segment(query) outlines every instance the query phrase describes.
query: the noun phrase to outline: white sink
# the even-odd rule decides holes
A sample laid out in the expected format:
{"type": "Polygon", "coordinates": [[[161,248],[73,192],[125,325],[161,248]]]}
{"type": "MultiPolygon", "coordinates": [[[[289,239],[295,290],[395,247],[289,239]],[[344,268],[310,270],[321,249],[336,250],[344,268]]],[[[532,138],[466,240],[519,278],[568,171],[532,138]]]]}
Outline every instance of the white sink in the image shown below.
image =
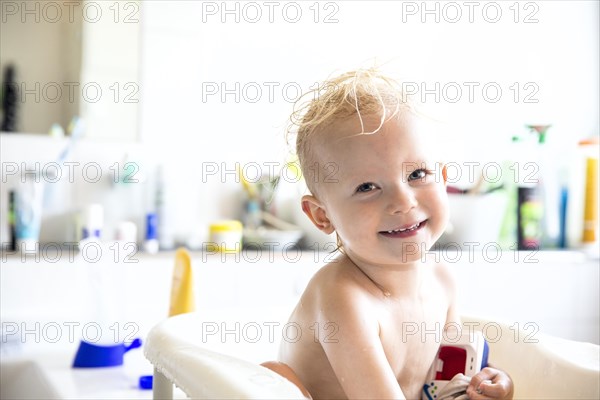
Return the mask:
{"type": "Polygon", "coordinates": [[[26,399],[47,399],[52,400],[61,398],[47,378],[39,364],[31,360],[15,360],[11,361],[4,361],[0,363],[0,398],[5,399],[13,399],[17,400],[26,399]]]}
{"type": "MultiPolygon", "coordinates": [[[[53,351],[46,350],[34,351],[25,351],[17,355],[2,356],[0,364],[1,375],[0,386],[0,399],[5,400],[39,399],[58,400],[86,400],[109,399],[150,400],[152,396],[152,390],[139,390],[138,383],[140,375],[152,375],[152,366],[144,357],[141,350],[133,350],[125,356],[124,364],[120,366],[100,368],[72,368],[74,348],[58,348],[53,351]]],[[[173,396],[178,399],[187,399],[182,390],[176,389],[173,396]]]]}

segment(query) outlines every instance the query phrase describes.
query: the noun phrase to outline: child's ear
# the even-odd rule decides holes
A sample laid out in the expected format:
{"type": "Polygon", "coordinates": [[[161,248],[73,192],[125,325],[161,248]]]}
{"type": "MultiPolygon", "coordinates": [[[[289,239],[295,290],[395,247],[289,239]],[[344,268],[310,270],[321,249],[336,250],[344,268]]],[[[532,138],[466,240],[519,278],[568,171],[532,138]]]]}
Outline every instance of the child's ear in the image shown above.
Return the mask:
{"type": "Polygon", "coordinates": [[[435,172],[436,176],[436,181],[437,183],[439,178],[438,171],[441,172],[441,176],[443,180],[443,183],[446,187],[447,183],[447,167],[445,163],[440,161],[439,160],[436,164],[435,172]]]}
{"type": "Polygon", "coordinates": [[[304,195],[301,202],[303,211],[317,228],[323,232],[329,234],[333,232],[334,228],[327,216],[326,211],[322,205],[317,198],[311,195],[304,195]]]}
{"type": "Polygon", "coordinates": [[[444,185],[447,185],[447,168],[445,164],[442,164],[442,176],[444,181],[444,185]]]}

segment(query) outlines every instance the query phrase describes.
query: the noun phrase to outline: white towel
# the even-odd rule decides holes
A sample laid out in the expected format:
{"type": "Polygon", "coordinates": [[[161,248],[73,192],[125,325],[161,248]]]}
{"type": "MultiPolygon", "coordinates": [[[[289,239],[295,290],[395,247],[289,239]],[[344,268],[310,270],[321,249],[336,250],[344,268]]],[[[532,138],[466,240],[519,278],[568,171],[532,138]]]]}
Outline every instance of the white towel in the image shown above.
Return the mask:
{"type": "Polygon", "coordinates": [[[455,375],[447,385],[443,387],[437,395],[437,400],[467,400],[469,399],[466,393],[467,388],[471,380],[471,377],[468,377],[461,373],[455,375]]]}

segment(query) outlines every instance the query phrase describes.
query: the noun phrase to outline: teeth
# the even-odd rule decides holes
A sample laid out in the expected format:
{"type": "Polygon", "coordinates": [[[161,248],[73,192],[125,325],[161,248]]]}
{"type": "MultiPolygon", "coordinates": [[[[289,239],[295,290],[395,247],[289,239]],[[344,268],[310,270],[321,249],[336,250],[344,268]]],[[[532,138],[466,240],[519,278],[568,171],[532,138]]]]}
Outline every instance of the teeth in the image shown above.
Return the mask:
{"type": "Polygon", "coordinates": [[[412,231],[416,229],[420,226],[420,223],[416,223],[416,224],[410,227],[405,229],[392,230],[386,231],[391,234],[394,233],[404,232],[408,231],[412,231]]]}

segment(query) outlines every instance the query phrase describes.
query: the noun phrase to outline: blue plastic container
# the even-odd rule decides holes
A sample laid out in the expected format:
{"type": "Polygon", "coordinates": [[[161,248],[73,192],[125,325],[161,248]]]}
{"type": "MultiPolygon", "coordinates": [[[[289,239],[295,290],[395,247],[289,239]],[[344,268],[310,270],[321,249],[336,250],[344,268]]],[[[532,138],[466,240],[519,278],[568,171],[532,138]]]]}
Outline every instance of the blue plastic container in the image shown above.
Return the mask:
{"type": "Polygon", "coordinates": [[[123,343],[115,345],[97,345],[85,341],[81,341],[73,364],[73,368],[88,368],[103,367],[118,366],[123,364],[123,357],[126,352],[132,349],[140,347],[142,343],[141,339],[136,338],[127,346],[123,343]]]}

